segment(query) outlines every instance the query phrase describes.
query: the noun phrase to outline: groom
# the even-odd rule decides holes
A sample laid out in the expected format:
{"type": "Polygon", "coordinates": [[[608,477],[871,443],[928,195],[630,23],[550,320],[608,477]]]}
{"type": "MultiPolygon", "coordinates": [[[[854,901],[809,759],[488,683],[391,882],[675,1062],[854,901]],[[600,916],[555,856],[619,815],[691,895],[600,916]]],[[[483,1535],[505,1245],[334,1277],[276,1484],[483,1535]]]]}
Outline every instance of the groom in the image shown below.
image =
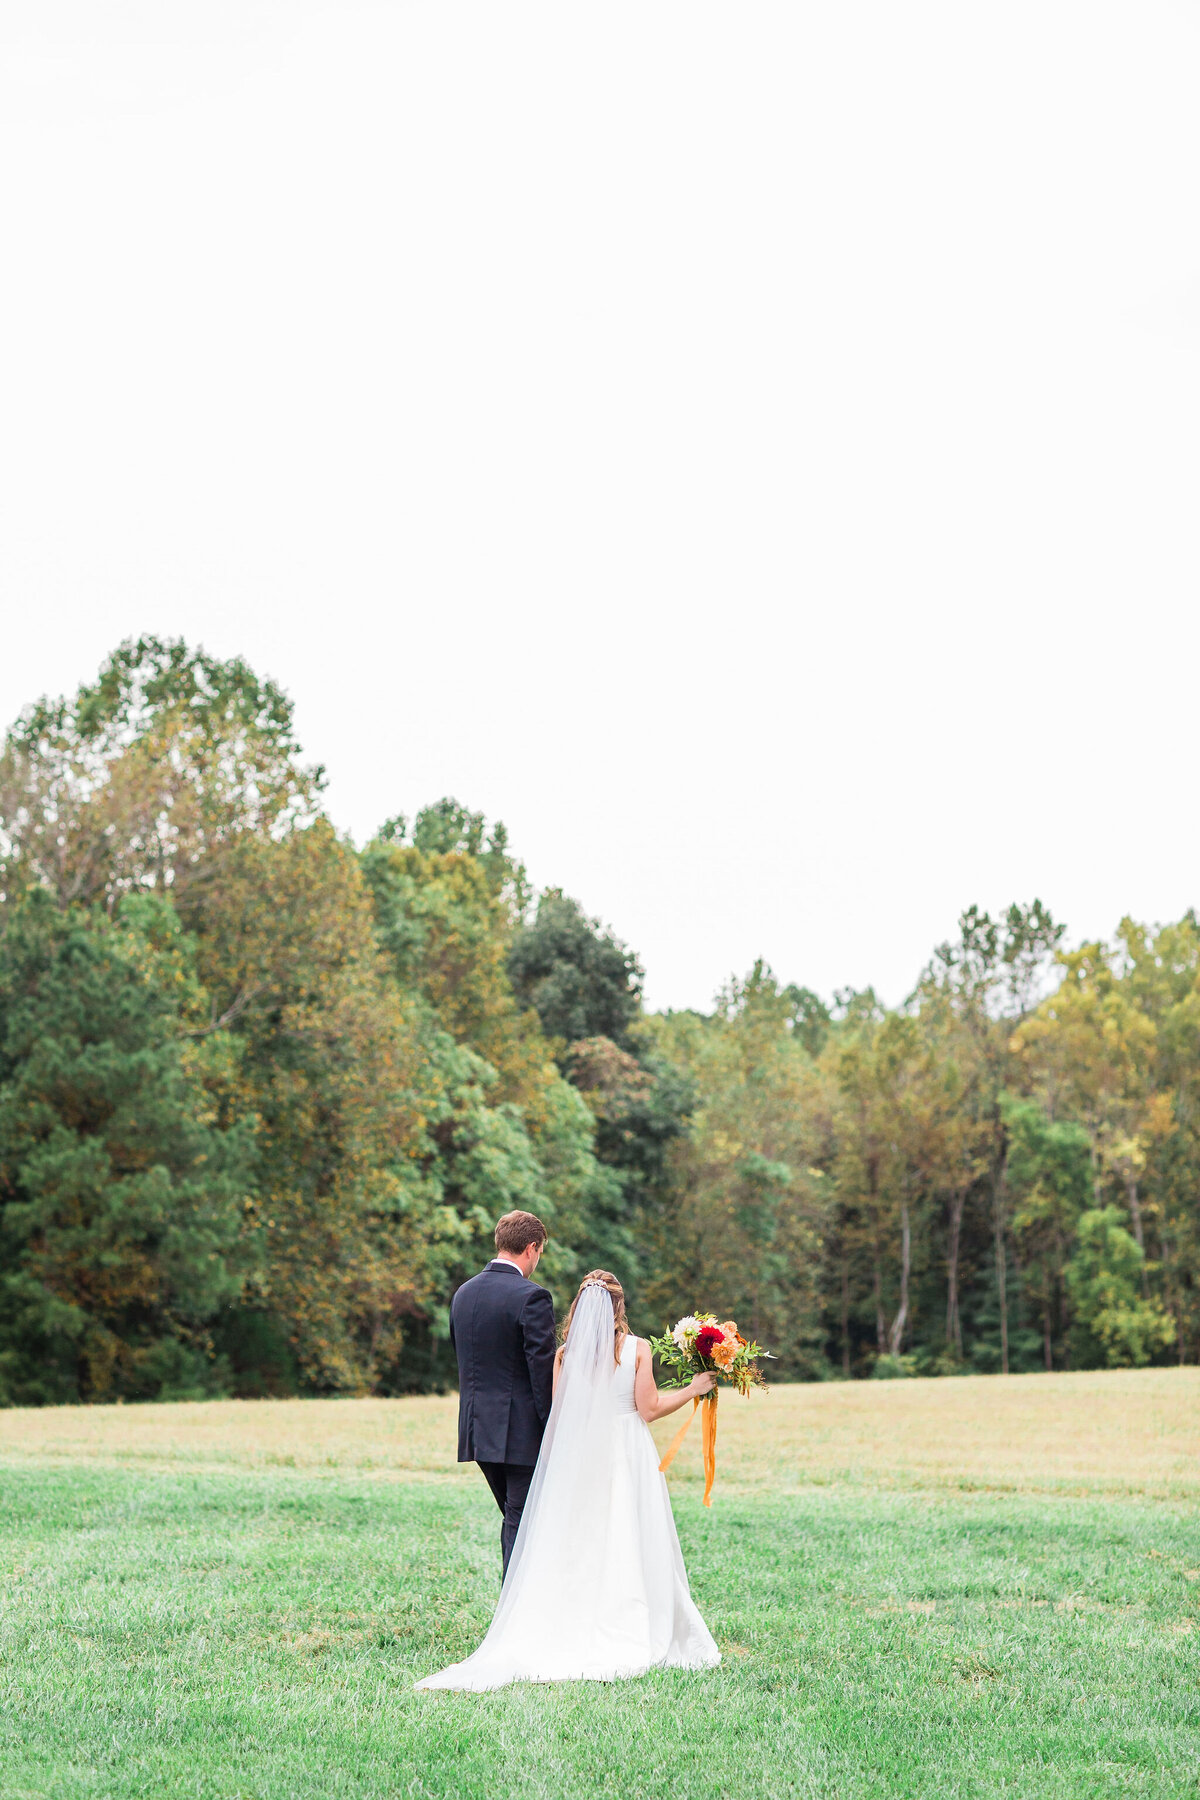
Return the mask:
{"type": "Polygon", "coordinates": [[[458,1461],[477,1461],[502,1512],[502,1568],[506,1574],[551,1404],[555,1347],[554,1311],[550,1293],[531,1281],[546,1241],[545,1226],[531,1213],[516,1211],[504,1215],[495,1226],[496,1256],[481,1273],[459,1286],[450,1305],[450,1338],[458,1359],[460,1396],[458,1461]]]}

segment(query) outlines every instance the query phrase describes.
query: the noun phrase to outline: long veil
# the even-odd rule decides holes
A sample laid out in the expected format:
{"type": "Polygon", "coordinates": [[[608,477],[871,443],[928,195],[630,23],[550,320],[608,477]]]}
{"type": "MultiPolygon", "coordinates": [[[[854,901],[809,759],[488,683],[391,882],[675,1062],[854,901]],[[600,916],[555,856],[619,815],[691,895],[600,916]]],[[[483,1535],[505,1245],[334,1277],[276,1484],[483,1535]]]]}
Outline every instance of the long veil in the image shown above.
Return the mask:
{"type": "MultiPolygon", "coordinates": [[[[585,1285],[576,1304],[554,1399],[497,1613],[497,1623],[533,1577],[533,1565],[558,1563],[561,1550],[563,1566],[573,1565],[572,1589],[588,1582],[590,1557],[580,1552],[590,1545],[602,1551],[610,1512],[609,1489],[613,1473],[611,1392],[614,1367],[614,1316],[611,1295],[601,1283],[585,1285]]],[[[556,1589],[561,1593],[562,1569],[555,1576],[556,1589]]]]}
{"type": "Polygon", "coordinates": [[[614,1311],[608,1290],[598,1282],[584,1287],[576,1303],[553,1404],[497,1610],[481,1646],[470,1658],[419,1686],[488,1686],[511,1678],[560,1679],[574,1672],[583,1677],[602,1665],[615,1674],[631,1659],[619,1629],[609,1644],[606,1620],[611,1611],[609,1547],[615,1462],[613,1444],[614,1311]]]}

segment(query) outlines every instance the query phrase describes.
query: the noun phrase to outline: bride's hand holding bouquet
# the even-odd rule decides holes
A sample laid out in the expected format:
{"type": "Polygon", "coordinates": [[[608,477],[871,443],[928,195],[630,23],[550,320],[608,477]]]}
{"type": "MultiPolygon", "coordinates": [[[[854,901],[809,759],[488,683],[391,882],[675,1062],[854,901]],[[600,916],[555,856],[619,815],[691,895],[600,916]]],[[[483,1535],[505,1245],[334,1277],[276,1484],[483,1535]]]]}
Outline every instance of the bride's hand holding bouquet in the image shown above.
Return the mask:
{"type": "Polygon", "coordinates": [[[745,1397],[754,1386],[766,1386],[759,1362],[772,1354],[740,1334],[734,1321],[719,1322],[714,1314],[699,1313],[682,1318],[659,1338],[649,1338],[650,1349],[672,1376],[662,1384],[669,1388],[688,1388],[695,1395],[693,1413],[678,1432],[659,1465],[663,1473],[669,1467],[697,1410],[704,1404],[703,1437],[705,1476],[704,1505],[710,1506],[715,1467],[717,1383],[732,1385],[745,1397]],[[702,1389],[698,1384],[705,1377],[711,1378],[702,1389]]]}
{"type": "Polygon", "coordinates": [[[764,1378],[757,1364],[759,1359],[770,1359],[770,1353],[741,1335],[733,1321],[718,1322],[714,1314],[702,1313],[684,1317],[661,1337],[648,1339],[652,1351],[662,1364],[673,1371],[674,1378],[663,1383],[668,1387],[683,1387],[697,1374],[712,1373],[716,1381],[734,1385],[745,1396],[753,1386],[765,1386],[764,1378]]]}

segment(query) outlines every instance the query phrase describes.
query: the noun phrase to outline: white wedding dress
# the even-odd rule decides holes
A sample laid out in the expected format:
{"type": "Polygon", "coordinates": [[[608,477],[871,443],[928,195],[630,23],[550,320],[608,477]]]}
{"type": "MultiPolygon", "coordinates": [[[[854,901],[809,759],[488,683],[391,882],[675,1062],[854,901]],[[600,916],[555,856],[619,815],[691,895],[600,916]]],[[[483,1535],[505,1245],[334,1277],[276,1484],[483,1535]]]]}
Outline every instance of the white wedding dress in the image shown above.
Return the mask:
{"type": "Polygon", "coordinates": [[[415,1684],[420,1689],[490,1690],[517,1681],[611,1680],[641,1675],[652,1668],[704,1669],[720,1662],[720,1652],[691,1598],[658,1451],[633,1402],[637,1339],[627,1335],[615,1368],[612,1300],[604,1286],[585,1287],[576,1306],[558,1386],[500,1600],[484,1641],[471,1656],[415,1684]]]}

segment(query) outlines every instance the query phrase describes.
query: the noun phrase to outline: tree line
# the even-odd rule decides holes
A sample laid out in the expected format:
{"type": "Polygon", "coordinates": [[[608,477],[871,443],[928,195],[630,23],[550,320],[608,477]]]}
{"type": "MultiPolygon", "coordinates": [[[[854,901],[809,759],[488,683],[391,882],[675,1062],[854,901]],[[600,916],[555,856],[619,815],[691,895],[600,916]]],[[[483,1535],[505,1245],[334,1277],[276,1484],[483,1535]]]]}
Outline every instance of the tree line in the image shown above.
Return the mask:
{"type": "Polygon", "coordinates": [[[559,889],[534,894],[503,830],[450,799],[388,822],[362,851],[337,832],[322,808],[323,771],[303,762],[288,697],[239,661],[219,661],[176,641],[127,642],[74,698],[31,705],[8,733],[0,760],[0,1403],[26,1404],[168,1397],[430,1391],[453,1381],[446,1322],[452,1291],[487,1256],[495,1217],[517,1207],[538,1213],[552,1235],[539,1275],[563,1303],[583,1269],[610,1266],[625,1283],[634,1328],[648,1331],[699,1305],[719,1311],[775,1350],[787,1379],[1055,1369],[1196,1360],[1200,1345],[1200,928],[1194,914],[1154,930],[1123,920],[1112,942],[1064,948],[1064,930],[1037,901],[995,918],[970,908],[900,1009],[849,989],[826,1001],[758,966],[722,991],[711,1013],[646,1013],[637,956],[559,889]]]}

